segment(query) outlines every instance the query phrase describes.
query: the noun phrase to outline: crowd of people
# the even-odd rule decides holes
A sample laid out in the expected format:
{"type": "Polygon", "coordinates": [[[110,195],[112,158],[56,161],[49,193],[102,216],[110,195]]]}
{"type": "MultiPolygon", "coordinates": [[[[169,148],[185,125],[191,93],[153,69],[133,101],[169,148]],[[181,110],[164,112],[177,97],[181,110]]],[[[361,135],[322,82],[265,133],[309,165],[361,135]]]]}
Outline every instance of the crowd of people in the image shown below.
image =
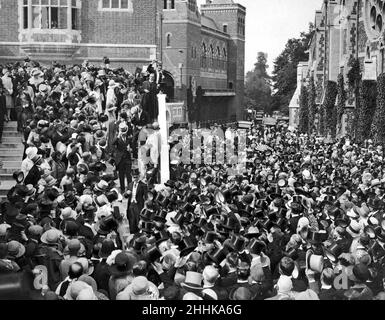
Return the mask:
{"type": "Polygon", "coordinates": [[[122,69],[111,70],[107,62],[102,68],[86,64],[69,67],[54,64],[48,68],[28,60],[4,67],[0,92],[1,106],[0,113],[6,119],[17,119],[19,130],[25,137],[25,154],[20,170],[14,173],[15,185],[1,204],[0,231],[0,276],[3,282],[14,281],[10,288],[17,288],[17,275],[28,273],[41,278],[41,288],[33,298],[51,300],[372,300],[385,300],[384,262],[385,248],[385,175],[383,167],[383,149],[369,140],[360,146],[348,137],[332,141],[300,134],[284,125],[265,127],[254,123],[246,133],[247,163],[245,171],[234,175],[233,165],[215,163],[196,165],[171,162],[171,180],[159,185],[155,174],[158,164],[156,158],[149,174],[142,175],[137,165],[140,133],[145,126],[158,130],[155,94],[161,90],[161,68],[155,63],[147,69],[132,74],[122,69]]]}

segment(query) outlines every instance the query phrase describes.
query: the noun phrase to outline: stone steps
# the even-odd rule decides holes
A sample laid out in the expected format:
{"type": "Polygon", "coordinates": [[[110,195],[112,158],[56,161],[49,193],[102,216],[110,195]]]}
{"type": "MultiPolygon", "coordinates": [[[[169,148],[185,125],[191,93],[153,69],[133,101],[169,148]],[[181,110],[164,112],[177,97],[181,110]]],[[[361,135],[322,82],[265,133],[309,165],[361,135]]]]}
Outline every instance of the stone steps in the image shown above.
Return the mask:
{"type": "Polygon", "coordinates": [[[0,181],[0,197],[1,199],[5,199],[9,191],[12,187],[16,185],[16,182],[14,181],[0,181]]]}
{"type": "Polygon", "coordinates": [[[15,181],[13,179],[13,173],[18,170],[20,170],[23,155],[24,147],[22,140],[22,135],[17,130],[17,122],[13,121],[13,122],[4,123],[4,129],[3,133],[2,142],[0,145],[0,199],[4,199],[11,188],[15,185],[15,181]]]}

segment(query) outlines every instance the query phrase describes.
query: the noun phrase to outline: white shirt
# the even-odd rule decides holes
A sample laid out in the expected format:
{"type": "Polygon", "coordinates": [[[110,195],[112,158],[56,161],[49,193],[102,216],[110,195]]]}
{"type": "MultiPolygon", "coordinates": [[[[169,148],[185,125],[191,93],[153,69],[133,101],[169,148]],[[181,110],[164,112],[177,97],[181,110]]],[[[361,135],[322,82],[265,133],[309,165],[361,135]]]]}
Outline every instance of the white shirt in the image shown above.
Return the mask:
{"type": "Polygon", "coordinates": [[[134,180],[133,184],[132,197],[132,198],[131,202],[133,203],[137,203],[136,198],[137,189],[139,182],[135,182],[134,180]]]}
{"type": "Polygon", "coordinates": [[[22,161],[21,166],[21,170],[24,174],[25,178],[27,176],[29,172],[32,168],[34,164],[32,160],[28,158],[26,158],[22,161]]]}

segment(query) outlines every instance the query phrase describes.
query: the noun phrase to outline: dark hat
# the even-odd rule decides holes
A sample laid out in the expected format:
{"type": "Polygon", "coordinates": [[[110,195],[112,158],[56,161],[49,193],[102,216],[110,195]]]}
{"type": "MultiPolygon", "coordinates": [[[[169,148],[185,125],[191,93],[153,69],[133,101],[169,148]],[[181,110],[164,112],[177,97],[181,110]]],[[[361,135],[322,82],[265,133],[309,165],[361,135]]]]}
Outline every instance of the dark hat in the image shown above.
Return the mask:
{"type": "Polygon", "coordinates": [[[141,225],[140,226],[140,230],[147,233],[151,233],[153,228],[154,227],[153,222],[149,221],[142,221],[141,225]]]}
{"type": "Polygon", "coordinates": [[[121,276],[129,274],[131,271],[136,259],[133,255],[129,254],[130,253],[121,252],[115,257],[115,261],[113,265],[109,267],[109,271],[112,275],[117,276],[121,276]]]}
{"type": "Polygon", "coordinates": [[[259,255],[263,250],[266,246],[266,245],[263,241],[254,238],[254,239],[251,240],[248,246],[249,251],[250,253],[259,255]]]}
{"type": "Polygon", "coordinates": [[[344,213],[335,218],[335,225],[338,226],[345,228],[349,226],[350,222],[350,219],[348,215],[344,213]]]}
{"type": "Polygon", "coordinates": [[[319,244],[327,240],[327,236],[328,236],[327,232],[325,230],[317,231],[309,230],[308,233],[308,241],[313,244],[319,244]]]}
{"type": "Polygon", "coordinates": [[[145,255],[149,262],[152,263],[153,263],[159,259],[162,255],[157,246],[155,245],[146,250],[146,254],[145,255]]]}
{"type": "Polygon", "coordinates": [[[153,218],[154,221],[165,223],[166,221],[166,217],[168,213],[166,210],[161,210],[157,212],[156,213],[153,218]]]}
{"type": "Polygon", "coordinates": [[[233,235],[230,241],[231,246],[235,251],[239,252],[243,250],[245,246],[246,242],[246,238],[243,237],[238,235],[233,235]]]}
{"type": "Polygon", "coordinates": [[[238,222],[236,218],[230,218],[226,216],[224,222],[221,223],[221,227],[226,229],[229,230],[235,230],[238,222]]]}
{"type": "Polygon", "coordinates": [[[173,217],[171,219],[172,222],[178,225],[181,225],[182,224],[184,220],[184,216],[182,212],[177,212],[177,214],[173,217]]]}
{"type": "Polygon", "coordinates": [[[210,258],[210,259],[218,265],[226,258],[226,250],[223,248],[215,248],[213,251],[206,255],[210,258]]]}
{"type": "Polygon", "coordinates": [[[140,215],[141,219],[145,221],[149,221],[152,220],[154,213],[154,212],[145,208],[141,211],[140,215]]]}
{"type": "Polygon", "coordinates": [[[328,259],[333,262],[337,262],[338,261],[338,257],[343,253],[343,249],[341,245],[339,243],[335,242],[325,249],[325,254],[328,259]]]}
{"type": "Polygon", "coordinates": [[[98,254],[100,258],[104,259],[108,258],[111,253],[115,250],[115,246],[113,241],[108,239],[104,239],[102,243],[98,254]]]}
{"type": "Polygon", "coordinates": [[[18,183],[22,183],[24,180],[24,175],[23,171],[15,171],[13,174],[13,179],[18,183]]]}
{"type": "Polygon", "coordinates": [[[146,247],[146,243],[147,239],[145,236],[141,236],[137,238],[134,241],[132,246],[136,253],[140,254],[142,253],[144,248],[146,247]]]}
{"type": "Polygon", "coordinates": [[[207,217],[210,217],[212,215],[218,215],[220,214],[218,208],[215,206],[208,205],[210,206],[203,207],[203,211],[207,217]]]}
{"type": "Polygon", "coordinates": [[[202,217],[197,217],[193,223],[193,225],[197,227],[201,227],[207,224],[207,222],[206,218],[202,217]]]}
{"type": "Polygon", "coordinates": [[[203,242],[206,243],[213,243],[217,236],[215,232],[211,231],[210,231],[206,233],[205,233],[202,239],[203,242]]]}
{"type": "Polygon", "coordinates": [[[156,240],[156,244],[159,245],[160,243],[165,241],[169,239],[169,234],[166,230],[162,230],[162,231],[154,233],[155,238],[156,240]]]}
{"type": "Polygon", "coordinates": [[[169,180],[165,183],[164,184],[165,186],[173,189],[175,188],[175,182],[173,180],[169,180]]]}
{"type": "Polygon", "coordinates": [[[106,235],[110,233],[113,229],[117,227],[117,224],[115,220],[112,215],[108,215],[110,216],[105,217],[98,221],[95,225],[95,231],[100,234],[102,235],[106,235]]]}
{"type": "Polygon", "coordinates": [[[186,203],[179,209],[183,212],[193,212],[194,210],[194,206],[191,205],[191,203],[186,203]]]}
{"type": "Polygon", "coordinates": [[[181,250],[180,255],[182,257],[186,256],[193,251],[194,251],[197,246],[196,240],[192,237],[191,236],[189,237],[184,237],[180,243],[179,244],[179,249],[181,250]]]}

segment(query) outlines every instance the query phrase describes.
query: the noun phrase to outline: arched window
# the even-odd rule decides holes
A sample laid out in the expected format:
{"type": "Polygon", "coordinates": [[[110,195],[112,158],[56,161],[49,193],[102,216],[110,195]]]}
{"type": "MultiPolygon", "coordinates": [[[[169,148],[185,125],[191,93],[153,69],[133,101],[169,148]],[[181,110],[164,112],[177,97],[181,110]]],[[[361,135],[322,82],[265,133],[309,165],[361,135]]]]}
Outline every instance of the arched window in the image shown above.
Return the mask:
{"type": "Polygon", "coordinates": [[[227,59],[227,53],[226,48],[223,48],[223,57],[226,62],[227,59]]]}
{"type": "Polygon", "coordinates": [[[171,47],[171,38],[172,36],[169,32],[166,36],[166,45],[167,47],[171,47]]]}
{"type": "Polygon", "coordinates": [[[218,69],[222,69],[223,68],[222,65],[221,55],[221,51],[218,45],[216,50],[217,62],[217,67],[218,69]]]}
{"type": "Polygon", "coordinates": [[[205,43],[203,41],[201,48],[201,67],[203,68],[207,68],[207,47],[205,43]]]}
{"type": "Polygon", "coordinates": [[[209,63],[210,63],[209,67],[212,67],[210,68],[214,67],[214,56],[215,54],[213,45],[211,43],[210,48],[210,53],[209,51],[210,56],[209,63]]]}

